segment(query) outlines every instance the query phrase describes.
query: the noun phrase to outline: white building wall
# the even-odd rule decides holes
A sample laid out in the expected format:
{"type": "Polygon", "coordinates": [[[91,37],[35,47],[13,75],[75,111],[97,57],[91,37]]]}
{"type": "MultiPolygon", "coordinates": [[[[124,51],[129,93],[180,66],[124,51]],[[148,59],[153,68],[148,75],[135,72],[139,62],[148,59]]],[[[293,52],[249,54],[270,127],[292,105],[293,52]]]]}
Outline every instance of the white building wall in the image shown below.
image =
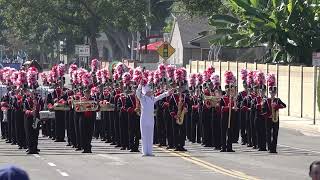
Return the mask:
{"type": "Polygon", "coordinates": [[[170,42],[172,47],[174,47],[176,51],[175,52],[168,60],[168,63],[173,64],[182,65],[183,63],[183,47],[180,32],[178,23],[176,21],[172,35],[171,42],[170,42]]]}

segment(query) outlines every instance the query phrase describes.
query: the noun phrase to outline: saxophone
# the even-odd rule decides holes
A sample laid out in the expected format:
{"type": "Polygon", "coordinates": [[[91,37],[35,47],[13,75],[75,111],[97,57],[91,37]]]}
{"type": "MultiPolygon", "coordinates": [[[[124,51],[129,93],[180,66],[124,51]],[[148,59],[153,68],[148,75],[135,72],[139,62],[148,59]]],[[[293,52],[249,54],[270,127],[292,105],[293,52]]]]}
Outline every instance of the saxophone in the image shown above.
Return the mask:
{"type": "Polygon", "coordinates": [[[184,116],[187,111],[185,107],[184,106],[183,97],[182,99],[182,94],[180,94],[179,98],[178,109],[176,123],[180,125],[182,125],[184,121],[184,116]]]}
{"type": "MultiPolygon", "coordinates": [[[[279,119],[279,111],[276,111],[273,107],[273,105],[271,105],[272,115],[272,121],[275,123],[277,123],[279,119]]],[[[274,102],[274,98],[272,98],[271,100],[272,104],[274,102]]]]}

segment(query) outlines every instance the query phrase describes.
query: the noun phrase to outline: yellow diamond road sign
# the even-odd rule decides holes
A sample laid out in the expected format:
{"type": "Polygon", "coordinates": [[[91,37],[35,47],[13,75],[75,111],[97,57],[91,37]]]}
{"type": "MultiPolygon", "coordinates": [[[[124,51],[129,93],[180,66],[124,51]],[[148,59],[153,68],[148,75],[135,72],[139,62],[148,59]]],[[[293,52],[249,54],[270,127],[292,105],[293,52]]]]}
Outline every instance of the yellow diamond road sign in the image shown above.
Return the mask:
{"type": "Polygon", "coordinates": [[[165,60],[166,60],[172,56],[175,52],[175,50],[168,42],[164,42],[157,50],[158,54],[165,60]]]}

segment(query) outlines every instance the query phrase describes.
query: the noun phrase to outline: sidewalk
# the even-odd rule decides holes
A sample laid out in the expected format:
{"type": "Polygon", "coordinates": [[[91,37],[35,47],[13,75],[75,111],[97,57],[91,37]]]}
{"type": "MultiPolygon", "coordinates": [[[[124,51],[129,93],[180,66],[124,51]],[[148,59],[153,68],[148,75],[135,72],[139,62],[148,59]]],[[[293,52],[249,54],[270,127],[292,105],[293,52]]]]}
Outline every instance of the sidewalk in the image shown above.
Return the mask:
{"type": "Polygon", "coordinates": [[[320,136],[320,120],[318,120],[316,121],[316,125],[313,125],[313,119],[300,118],[289,116],[280,116],[280,127],[284,128],[291,129],[298,131],[306,135],[316,136],[320,136]]]}

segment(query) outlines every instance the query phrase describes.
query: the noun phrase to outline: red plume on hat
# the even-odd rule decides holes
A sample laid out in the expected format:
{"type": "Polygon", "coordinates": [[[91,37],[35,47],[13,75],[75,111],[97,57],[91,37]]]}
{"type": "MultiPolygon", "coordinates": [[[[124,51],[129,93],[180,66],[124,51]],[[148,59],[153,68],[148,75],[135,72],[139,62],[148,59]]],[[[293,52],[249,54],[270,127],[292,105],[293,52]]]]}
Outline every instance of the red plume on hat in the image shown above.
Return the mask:
{"type": "Polygon", "coordinates": [[[125,71],[125,65],[124,64],[120,62],[120,63],[117,64],[115,68],[116,73],[120,75],[121,76],[125,71]]]}
{"type": "Polygon", "coordinates": [[[113,74],[113,79],[116,81],[120,79],[120,74],[116,73],[113,74]]]}
{"type": "Polygon", "coordinates": [[[171,79],[174,79],[175,73],[175,69],[177,68],[173,65],[168,65],[166,68],[167,73],[167,77],[171,79]]]}
{"type": "Polygon", "coordinates": [[[158,67],[159,77],[160,79],[165,77],[166,75],[166,68],[165,64],[160,64],[158,67]]]}
{"type": "Polygon", "coordinates": [[[265,85],[266,80],[265,77],[264,73],[260,71],[256,71],[255,78],[254,80],[256,85],[265,85]]]}
{"type": "Polygon", "coordinates": [[[84,68],[79,68],[77,71],[77,79],[76,77],[77,81],[76,82],[80,85],[82,82],[82,76],[87,73],[88,73],[87,70],[83,69],[84,68]]]}
{"type": "Polygon", "coordinates": [[[77,65],[75,64],[71,64],[69,67],[68,73],[70,74],[70,75],[78,69],[77,65]]]}
{"type": "Polygon", "coordinates": [[[220,86],[221,84],[220,80],[220,76],[218,75],[212,74],[210,78],[212,83],[213,83],[214,86],[220,86]]]}
{"type": "Polygon", "coordinates": [[[211,65],[206,69],[208,70],[206,70],[209,75],[210,73],[210,77],[214,72],[215,74],[215,68],[211,65]]]}
{"type": "Polygon", "coordinates": [[[27,82],[29,87],[35,86],[37,84],[38,76],[38,70],[36,68],[32,67],[30,67],[29,69],[28,67],[27,76],[27,82]]]}
{"type": "Polygon", "coordinates": [[[174,78],[175,76],[175,80],[178,84],[178,82],[184,82],[185,81],[187,77],[186,76],[186,71],[182,68],[177,68],[179,69],[176,69],[175,74],[174,78]]]}
{"type": "Polygon", "coordinates": [[[4,69],[3,67],[3,79],[5,84],[9,85],[11,82],[11,78],[10,78],[12,73],[16,70],[14,69],[9,67],[5,67],[4,69]]]}
{"type": "Polygon", "coordinates": [[[199,86],[203,84],[203,75],[199,73],[197,75],[197,86],[199,86]]]}
{"type": "Polygon", "coordinates": [[[102,76],[102,83],[106,83],[109,79],[110,77],[109,72],[107,68],[105,68],[101,70],[102,76]]]}
{"type": "Polygon", "coordinates": [[[209,81],[211,76],[210,72],[206,71],[204,71],[203,74],[204,80],[205,82],[209,81]]]}
{"type": "Polygon", "coordinates": [[[254,72],[253,71],[249,71],[247,75],[247,84],[249,87],[253,85],[254,83],[254,72]]]}
{"type": "Polygon", "coordinates": [[[65,73],[65,64],[59,64],[57,67],[57,71],[58,77],[63,77],[65,73]]]}
{"type": "Polygon", "coordinates": [[[93,78],[91,74],[92,73],[86,72],[82,75],[82,79],[81,77],[82,81],[82,85],[86,87],[90,87],[88,86],[92,85],[93,81],[93,78]]]}
{"type": "Polygon", "coordinates": [[[153,83],[154,79],[154,72],[152,71],[150,71],[148,77],[148,84],[149,84],[153,83]]]}
{"type": "Polygon", "coordinates": [[[132,78],[134,71],[132,68],[129,68],[129,73],[132,78]]]}
{"type": "Polygon", "coordinates": [[[189,86],[191,87],[195,87],[196,85],[197,78],[197,74],[190,74],[189,81],[189,86]]]}
{"type": "Polygon", "coordinates": [[[267,82],[269,87],[277,86],[276,85],[276,79],[275,74],[273,74],[269,73],[267,76],[267,82]]]}
{"type": "Polygon", "coordinates": [[[16,84],[16,81],[18,77],[18,74],[19,72],[15,70],[16,71],[13,71],[10,77],[10,81],[14,84],[16,84]]]}
{"type": "MultiPolygon", "coordinates": [[[[20,86],[20,87],[27,83],[27,75],[26,71],[22,70],[19,71],[19,72],[17,81],[21,84],[17,85],[20,86]]],[[[43,74],[45,74],[44,72],[43,74]]]]}
{"type": "Polygon", "coordinates": [[[98,93],[99,93],[99,88],[95,86],[93,87],[92,87],[90,91],[90,95],[93,96],[98,93]]]}
{"type": "Polygon", "coordinates": [[[161,71],[160,73],[159,69],[155,71],[154,75],[154,79],[153,83],[156,84],[160,82],[161,76],[161,71]]]}
{"type": "Polygon", "coordinates": [[[241,69],[241,73],[240,71],[241,75],[241,79],[244,81],[248,80],[247,79],[248,72],[247,69],[243,69],[245,68],[241,69]]]}
{"type": "Polygon", "coordinates": [[[133,81],[136,82],[140,82],[143,77],[142,76],[142,71],[141,67],[136,67],[138,68],[135,68],[133,77],[133,81]]]}
{"type": "Polygon", "coordinates": [[[103,75],[103,70],[99,69],[101,70],[96,71],[95,76],[96,74],[97,81],[98,83],[102,83],[103,75]]]}
{"type": "Polygon", "coordinates": [[[127,86],[128,85],[130,84],[131,80],[131,76],[129,72],[127,72],[122,75],[122,80],[123,84],[127,86]]]}
{"type": "Polygon", "coordinates": [[[94,72],[95,72],[100,69],[100,64],[99,60],[95,59],[94,59],[92,60],[91,61],[91,71],[94,72]]]}
{"type": "Polygon", "coordinates": [[[228,85],[234,85],[236,81],[236,79],[233,73],[231,72],[233,71],[226,71],[224,74],[225,79],[225,83],[228,85]]]}

